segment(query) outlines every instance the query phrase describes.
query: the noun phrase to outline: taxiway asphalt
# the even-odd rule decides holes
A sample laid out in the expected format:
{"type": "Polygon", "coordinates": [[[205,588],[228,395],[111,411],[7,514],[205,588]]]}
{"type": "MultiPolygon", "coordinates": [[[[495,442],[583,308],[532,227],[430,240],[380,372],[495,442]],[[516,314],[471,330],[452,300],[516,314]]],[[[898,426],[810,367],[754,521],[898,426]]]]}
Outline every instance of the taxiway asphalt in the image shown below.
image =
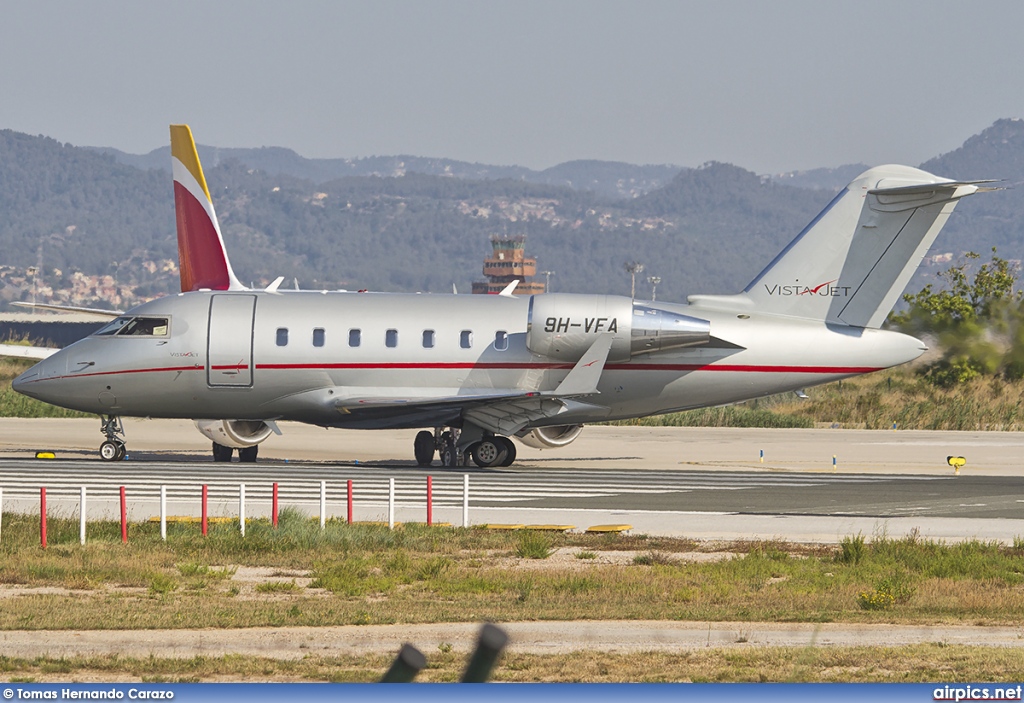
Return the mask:
{"type": "Polygon", "coordinates": [[[200,485],[209,485],[212,515],[237,516],[239,484],[246,484],[246,516],[259,517],[269,514],[272,483],[280,484],[281,503],[318,515],[320,482],[327,482],[327,516],[346,518],[345,482],[353,480],[355,520],[386,520],[388,479],[396,479],[395,519],[422,522],[425,518],[425,476],[434,477],[434,520],[462,524],[463,474],[470,475],[470,523],[571,524],[580,529],[599,524],[631,524],[634,531],[715,540],[779,538],[799,542],[835,542],[850,534],[901,536],[914,531],[927,538],[948,540],[977,539],[1009,542],[1024,535],[1024,435],[1008,433],[593,427],[566,449],[541,452],[523,447],[516,466],[501,470],[417,468],[409,458],[414,431],[331,431],[283,423],[284,434],[262,445],[260,464],[216,464],[207,460],[209,443],[188,423],[176,421],[126,421],[130,460],[114,464],[100,462],[94,449],[101,438],[96,420],[0,420],[0,479],[4,510],[37,511],[39,486],[47,486],[50,507],[65,515],[77,514],[79,487],[87,486],[88,512],[93,517],[116,515],[119,486],[125,485],[134,520],[157,515],[160,485],[166,486],[169,515],[198,515],[200,485]],[[964,456],[968,463],[958,474],[945,462],[948,455],[964,456]],[[32,459],[37,449],[53,449],[56,460],[32,459]]]}

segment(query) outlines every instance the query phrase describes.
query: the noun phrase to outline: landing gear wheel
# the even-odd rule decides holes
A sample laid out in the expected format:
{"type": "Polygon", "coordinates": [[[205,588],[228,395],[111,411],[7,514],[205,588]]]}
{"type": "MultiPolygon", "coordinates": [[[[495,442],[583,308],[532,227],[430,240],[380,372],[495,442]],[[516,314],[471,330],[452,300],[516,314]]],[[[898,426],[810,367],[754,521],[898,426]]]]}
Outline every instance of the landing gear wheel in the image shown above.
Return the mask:
{"type": "Polygon", "coordinates": [[[500,464],[500,466],[505,467],[511,466],[515,460],[517,455],[516,447],[514,443],[510,438],[504,437],[496,437],[496,441],[500,441],[506,452],[504,459],[500,464]]]}
{"type": "Polygon", "coordinates": [[[123,428],[119,416],[101,416],[101,431],[105,437],[105,441],[101,444],[99,452],[102,460],[107,461],[120,461],[126,457],[126,451],[123,428]]]}
{"type": "Polygon", "coordinates": [[[257,461],[258,449],[258,445],[254,445],[250,447],[240,448],[238,451],[239,461],[243,463],[254,463],[257,461]]]}
{"type": "Polygon", "coordinates": [[[475,444],[470,448],[471,456],[474,462],[478,467],[485,468],[500,465],[507,455],[507,451],[499,437],[491,437],[483,440],[475,444]]]}
{"type": "Polygon", "coordinates": [[[446,467],[456,467],[456,461],[454,449],[446,447],[442,450],[441,455],[442,465],[446,467]]]}
{"type": "Polygon", "coordinates": [[[442,465],[446,467],[458,467],[458,455],[456,447],[456,439],[451,431],[444,431],[441,436],[441,455],[442,465]]]}
{"type": "Polygon", "coordinates": [[[109,440],[102,443],[99,450],[100,456],[104,461],[118,461],[124,458],[126,451],[124,444],[109,440]]]}
{"type": "Polygon", "coordinates": [[[233,454],[233,448],[218,444],[215,441],[212,446],[212,451],[214,462],[230,462],[233,454]]]}
{"type": "Polygon", "coordinates": [[[436,451],[434,436],[431,432],[425,430],[419,432],[416,436],[414,442],[414,454],[418,466],[423,467],[427,467],[432,464],[436,451]]]}

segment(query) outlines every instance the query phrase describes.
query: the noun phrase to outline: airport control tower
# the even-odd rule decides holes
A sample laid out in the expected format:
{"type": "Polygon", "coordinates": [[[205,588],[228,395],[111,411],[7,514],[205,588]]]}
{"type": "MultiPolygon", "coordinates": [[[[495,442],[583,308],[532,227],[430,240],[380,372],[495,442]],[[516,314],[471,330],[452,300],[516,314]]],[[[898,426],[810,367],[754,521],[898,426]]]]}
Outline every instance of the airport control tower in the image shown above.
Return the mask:
{"type": "Polygon", "coordinates": [[[473,282],[472,294],[498,294],[512,281],[518,279],[519,283],[513,293],[519,295],[527,295],[545,292],[545,283],[531,281],[536,272],[536,259],[525,257],[525,235],[491,235],[492,255],[484,261],[483,273],[487,278],[487,282],[473,282]]]}

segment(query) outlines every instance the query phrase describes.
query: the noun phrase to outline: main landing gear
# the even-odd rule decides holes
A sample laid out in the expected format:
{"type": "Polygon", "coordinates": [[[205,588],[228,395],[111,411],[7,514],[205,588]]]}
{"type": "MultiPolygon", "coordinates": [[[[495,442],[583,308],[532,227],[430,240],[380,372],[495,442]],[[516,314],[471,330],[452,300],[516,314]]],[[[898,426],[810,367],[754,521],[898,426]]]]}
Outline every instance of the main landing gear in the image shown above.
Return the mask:
{"type": "Polygon", "coordinates": [[[100,445],[99,452],[102,461],[119,461],[124,459],[127,454],[122,423],[118,416],[101,416],[101,431],[107,439],[100,445]]]}
{"type": "Polygon", "coordinates": [[[430,466],[436,453],[440,455],[442,466],[449,467],[463,466],[469,458],[480,468],[511,466],[516,457],[516,447],[508,437],[494,435],[479,428],[469,426],[462,429],[454,428],[435,428],[434,432],[423,430],[416,435],[414,442],[414,454],[418,465],[422,467],[430,466]]]}
{"type": "MultiPolygon", "coordinates": [[[[215,462],[230,462],[234,453],[234,448],[214,442],[212,445],[212,454],[215,462]]],[[[242,463],[256,463],[258,454],[258,444],[253,446],[240,448],[238,450],[239,461],[242,463]]]]}

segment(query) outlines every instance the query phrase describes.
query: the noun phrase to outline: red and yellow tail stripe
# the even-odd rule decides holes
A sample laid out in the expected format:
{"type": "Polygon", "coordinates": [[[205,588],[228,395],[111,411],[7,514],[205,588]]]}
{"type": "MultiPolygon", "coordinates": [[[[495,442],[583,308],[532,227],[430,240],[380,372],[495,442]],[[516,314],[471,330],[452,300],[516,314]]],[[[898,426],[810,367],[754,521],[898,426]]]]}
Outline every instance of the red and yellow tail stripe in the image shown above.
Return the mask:
{"type": "Polygon", "coordinates": [[[205,289],[216,290],[245,290],[244,286],[237,280],[230,266],[213,203],[206,182],[190,128],[186,125],[170,125],[170,131],[181,288],[183,292],[205,289]]]}

